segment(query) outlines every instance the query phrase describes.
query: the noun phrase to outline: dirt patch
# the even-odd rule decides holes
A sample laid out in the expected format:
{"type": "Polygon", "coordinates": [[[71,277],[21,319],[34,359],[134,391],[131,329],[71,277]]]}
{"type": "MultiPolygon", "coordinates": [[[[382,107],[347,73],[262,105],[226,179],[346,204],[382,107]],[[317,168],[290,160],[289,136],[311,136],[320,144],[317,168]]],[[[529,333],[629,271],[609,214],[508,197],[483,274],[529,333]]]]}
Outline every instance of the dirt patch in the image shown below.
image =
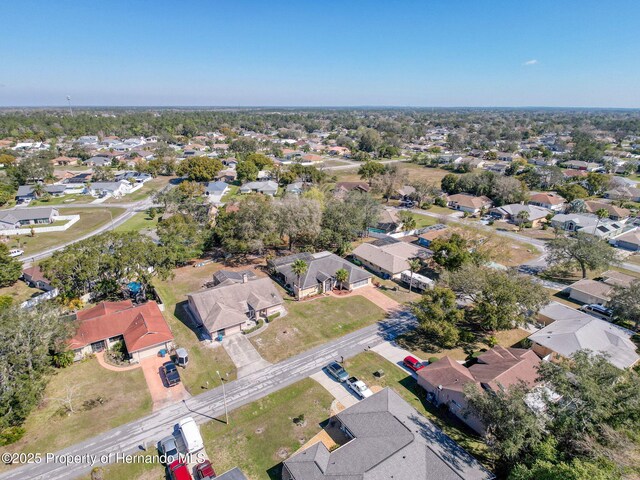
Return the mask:
{"type": "Polygon", "coordinates": [[[288,458],[290,455],[290,451],[289,449],[285,447],[281,447],[281,448],[277,450],[276,455],[280,460],[284,460],[288,458]]]}

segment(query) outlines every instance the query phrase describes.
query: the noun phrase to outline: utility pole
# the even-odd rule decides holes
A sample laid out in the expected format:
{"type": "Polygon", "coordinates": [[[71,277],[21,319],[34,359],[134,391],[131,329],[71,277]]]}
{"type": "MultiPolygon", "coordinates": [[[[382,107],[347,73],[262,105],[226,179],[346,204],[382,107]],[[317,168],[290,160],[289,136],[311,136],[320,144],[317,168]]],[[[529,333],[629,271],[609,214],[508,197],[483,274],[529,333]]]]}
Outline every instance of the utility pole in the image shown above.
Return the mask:
{"type": "Polygon", "coordinates": [[[225,387],[224,382],[220,375],[219,371],[216,371],[217,374],[221,382],[223,391],[223,397],[225,413],[225,422],[228,426],[229,423],[228,412],[227,408],[226,395],[225,387]]]}

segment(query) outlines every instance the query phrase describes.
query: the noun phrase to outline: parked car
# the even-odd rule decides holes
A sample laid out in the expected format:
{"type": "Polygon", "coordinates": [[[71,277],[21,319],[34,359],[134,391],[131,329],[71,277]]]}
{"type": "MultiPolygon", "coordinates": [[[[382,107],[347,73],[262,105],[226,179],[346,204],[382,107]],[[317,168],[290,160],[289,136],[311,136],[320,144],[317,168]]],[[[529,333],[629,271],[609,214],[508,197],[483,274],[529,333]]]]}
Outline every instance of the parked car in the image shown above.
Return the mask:
{"type": "Polygon", "coordinates": [[[346,381],[349,376],[345,369],[337,362],[331,362],[326,368],[330,375],[335,379],[340,382],[346,381]]]}
{"type": "Polygon", "coordinates": [[[179,454],[175,437],[172,435],[162,439],[158,445],[158,451],[161,457],[165,456],[163,464],[171,465],[174,461],[179,459],[179,454]]]}
{"type": "Polygon", "coordinates": [[[403,363],[407,368],[415,372],[416,372],[421,369],[424,368],[425,365],[419,361],[419,360],[412,356],[408,356],[404,358],[403,363]]]}
{"type": "Polygon", "coordinates": [[[209,460],[205,460],[196,466],[196,476],[197,480],[204,480],[213,479],[217,476],[209,460]]]}
{"type": "Polygon", "coordinates": [[[180,375],[176,366],[173,362],[165,362],[162,367],[163,373],[169,387],[175,386],[180,383],[181,379],[180,380],[180,375]]]}
{"type": "Polygon", "coordinates": [[[598,304],[590,304],[586,305],[583,305],[580,310],[593,316],[606,320],[611,320],[613,315],[613,311],[608,308],[598,304]]]}
{"type": "Polygon", "coordinates": [[[180,433],[186,447],[188,453],[194,453],[205,447],[197,425],[195,421],[192,417],[187,417],[178,423],[180,433]]]}
{"type": "Polygon", "coordinates": [[[190,473],[187,465],[183,462],[179,460],[176,460],[170,464],[168,468],[171,480],[194,480],[190,473]]]}
{"type": "Polygon", "coordinates": [[[20,256],[24,254],[24,251],[21,249],[13,249],[9,250],[9,257],[16,257],[20,256]]]}
{"type": "Polygon", "coordinates": [[[359,397],[363,399],[371,396],[373,393],[367,386],[364,382],[360,380],[355,377],[351,377],[346,380],[346,383],[352,391],[354,391],[359,397]]]}

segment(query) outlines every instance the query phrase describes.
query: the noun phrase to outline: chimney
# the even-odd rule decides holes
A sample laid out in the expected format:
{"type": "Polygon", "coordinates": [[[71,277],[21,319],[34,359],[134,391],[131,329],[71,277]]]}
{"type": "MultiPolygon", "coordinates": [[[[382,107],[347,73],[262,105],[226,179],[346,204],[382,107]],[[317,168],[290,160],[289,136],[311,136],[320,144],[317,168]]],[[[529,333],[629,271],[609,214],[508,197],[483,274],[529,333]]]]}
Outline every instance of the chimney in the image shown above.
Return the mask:
{"type": "Polygon", "coordinates": [[[242,275],[242,283],[247,283],[248,281],[248,274],[245,272],[243,272],[242,275]]]}

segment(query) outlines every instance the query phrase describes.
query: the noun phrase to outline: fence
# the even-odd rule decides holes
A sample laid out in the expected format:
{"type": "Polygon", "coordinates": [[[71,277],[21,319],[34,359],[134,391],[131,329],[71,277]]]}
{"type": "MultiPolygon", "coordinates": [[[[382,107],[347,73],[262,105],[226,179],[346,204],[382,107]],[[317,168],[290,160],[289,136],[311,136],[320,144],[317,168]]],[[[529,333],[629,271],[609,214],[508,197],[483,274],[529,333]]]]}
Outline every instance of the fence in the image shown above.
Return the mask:
{"type": "Polygon", "coordinates": [[[20,228],[0,230],[0,235],[31,235],[32,227],[34,232],[37,234],[42,233],[58,232],[65,231],[78,221],[79,221],[81,215],[62,215],[54,217],[54,221],[65,220],[69,220],[66,224],[58,226],[44,227],[40,227],[36,225],[28,225],[20,228]]]}

